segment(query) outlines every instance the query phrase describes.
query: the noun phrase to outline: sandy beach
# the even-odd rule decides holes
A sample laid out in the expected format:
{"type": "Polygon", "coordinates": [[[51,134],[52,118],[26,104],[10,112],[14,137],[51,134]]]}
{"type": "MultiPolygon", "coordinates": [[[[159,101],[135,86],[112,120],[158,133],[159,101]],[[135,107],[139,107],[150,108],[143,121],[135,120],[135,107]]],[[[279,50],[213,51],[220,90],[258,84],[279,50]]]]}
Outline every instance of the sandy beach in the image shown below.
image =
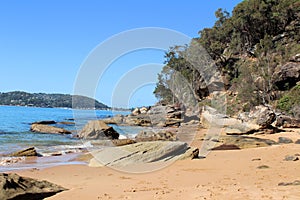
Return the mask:
{"type": "MultiPolygon", "coordinates": [[[[49,181],[60,185],[68,189],[68,190],[46,199],[52,200],[87,199],[225,199],[288,199],[295,200],[300,199],[299,184],[283,186],[285,184],[300,180],[300,161],[286,161],[284,160],[287,155],[295,155],[299,157],[300,151],[300,145],[291,143],[258,148],[252,148],[239,150],[213,151],[204,159],[186,160],[180,160],[165,168],[151,173],[136,174],[120,172],[107,167],[89,167],[86,165],[72,165],[58,166],[45,169],[33,169],[16,172],[20,175],[49,181]]],[[[272,139],[277,141],[278,137],[286,136],[294,140],[300,139],[299,130],[295,129],[291,132],[268,135],[261,135],[256,137],[272,139]]],[[[196,140],[193,145],[200,145],[196,140]]]]}

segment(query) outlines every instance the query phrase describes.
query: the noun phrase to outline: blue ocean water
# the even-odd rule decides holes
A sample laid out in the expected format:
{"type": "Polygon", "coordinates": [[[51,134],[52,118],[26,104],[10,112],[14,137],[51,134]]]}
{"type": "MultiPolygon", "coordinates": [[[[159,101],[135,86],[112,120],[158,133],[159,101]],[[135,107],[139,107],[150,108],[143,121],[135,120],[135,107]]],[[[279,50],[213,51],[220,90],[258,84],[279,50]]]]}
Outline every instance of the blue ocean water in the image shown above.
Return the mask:
{"type": "MultiPolygon", "coordinates": [[[[73,122],[74,118],[75,118],[76,125],[55,125],[71,131],[76,135],[76,131],[83,127],[86,122],[95,118],[99,119],[119,114],[128,114],[128,112],[115,112],[103,110],[77,110],[58,108],[45,108],[29,107],[7,106],[0,106],[0,155],[2,155],[18,150],[32,146],[36,147],[39,153],[55,152],[75,148],[80,148],[83,144],[81,140],[75,138],[70,135],[43,134],[30,132],[30,126],[32,122],[47,120],[53,120],[57,122],[68,121],[73,122]]],[[[129,127],[119,127],[115,126],[115,128],[121,134],[125,135],[132,134],[136,134],[137,130],[129,127]]]]}

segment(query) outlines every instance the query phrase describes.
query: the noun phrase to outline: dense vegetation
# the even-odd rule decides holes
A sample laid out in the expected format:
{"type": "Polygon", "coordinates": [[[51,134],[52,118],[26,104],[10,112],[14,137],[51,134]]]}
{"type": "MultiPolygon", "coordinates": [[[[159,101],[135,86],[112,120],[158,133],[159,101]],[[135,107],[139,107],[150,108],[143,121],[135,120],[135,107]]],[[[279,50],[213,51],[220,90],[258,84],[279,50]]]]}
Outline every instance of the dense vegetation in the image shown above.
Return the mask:
{"type": "Polygon", "coordinates": [[[189,84],[197,101],[202,103],[207,101],[209,95],[216,90],[222,90],[221,87],[226,91],[228,106],[228,114],[235,114],[240,111],[247,111],[252,107],[261,104],[271,104],[279,109],[288,112],[293,109],[299,110],[299,100],[295,101],[299,96],[292,96],[297,93],[289,91],[299,91],[293,87],[297,87],[298,78],[277,83],[274,74],[279,67],[291,61],[292,57],[300,53],[300,0],[244,0],[236,6],[231,14],[219,8],[215,13],[217,20],[212,28],[205,28],[199,32],[199,38],[194,38],[190,44],[186,46],[176,46],[171,48],[165,55],[166,60],[165,65],[162,71],[158,76],[158,82],[154,92],[157,98],[163,103],[168,103],[180,101],[174,85],[180,85],[176,81],[179,73],[189,84]],[[213,76],[212,71],[215,73],[216,68],[222,78],[222,84],[216,84],[210,88],[207,80],[211,80],[213,76]],[[290,103],[292,99],[294,103],[290,103]]]}
{"type": "Polygon", "coordinates": [[[92,109],[94,108],[99,109],[105,109],[109,108],[105,105],[91,98],[76,95],[60,94],[54,94],[36,93],[32,93],[34,94],[18,91],[13,92],[1,93],[0,94],[0,105],[26,106],[45,107],[57,107],[72,108],[72,100],[74,100],[75,101],[74,108],[87,109],[92,109]]]}

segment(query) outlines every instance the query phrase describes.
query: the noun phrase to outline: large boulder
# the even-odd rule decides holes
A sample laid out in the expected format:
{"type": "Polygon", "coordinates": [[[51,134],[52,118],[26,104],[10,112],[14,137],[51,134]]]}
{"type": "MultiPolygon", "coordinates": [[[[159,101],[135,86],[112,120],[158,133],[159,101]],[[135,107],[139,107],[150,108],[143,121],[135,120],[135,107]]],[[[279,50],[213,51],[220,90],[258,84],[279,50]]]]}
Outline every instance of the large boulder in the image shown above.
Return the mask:
{"type": "Polygon", "coordinates": [[[255,108],[251,110],[248,117],[249,117],[247,121],[251,123],[256,124],[260,126],[260,128],[265,128],[272,124],[276,119],[276,115],[274,111],[269,108],[270,107],[259,105],[261,106],[256,106],[255,108]]]}
{"type": "Polygon", "coordinates": [[[30,130],[30,131],[35,132],[43,133],[60,134],[72,134],[71,132],[62,128],[60,128],[52,126],[41,124],[32,124],[30,130]]]}
{"type": "Polygon", "coordinates": [[[26,200],[28,199],[33,200],[42,199],[55,195],[55,194],[66,190],[66,189],[58,185],[45,181],[36,180],[31,178],[21,177],[19,175],[12,173],[11,174],[1,173],[0,176],[0,199],[3,200],[26,200]]]}
{"type": "Polygon", "coordinates": [[[277,67],[275,70],[275,71],[272,76],[272,81],[273,83],[276,87],[277,88],[281,90],[286,90],[291,88],[296,85],[297,82],[300,81],[300,63],[296,62],[289,62],[285,64],[285,65],[277,67]]]}
{"type": "Polygon", "coordinates": [[[282,126],[284,128],[300,128],[300,119],[293,118],[289,116],[283,115],[279,115],[277,118],[275,126],[280,127],[282,126]]]}
{"type": "Polygon", "coordinates": [[[21,157],[26,156],[24,157],[38,156],[38,154],[35,148],[36,147],[29,147],[29,148],[15,152],[9,155],[9,156],[16,157],[21,157]]]}
{"type": "Polygon", "coordinates": [[[79,139],[80,138],[87,139],[118,139],[119,137],[119,133],[118,133],[111,127],[107,125],[107,124],[100,120],[92,120],[94,121],[89,121],[78,134],[79,139]]]}

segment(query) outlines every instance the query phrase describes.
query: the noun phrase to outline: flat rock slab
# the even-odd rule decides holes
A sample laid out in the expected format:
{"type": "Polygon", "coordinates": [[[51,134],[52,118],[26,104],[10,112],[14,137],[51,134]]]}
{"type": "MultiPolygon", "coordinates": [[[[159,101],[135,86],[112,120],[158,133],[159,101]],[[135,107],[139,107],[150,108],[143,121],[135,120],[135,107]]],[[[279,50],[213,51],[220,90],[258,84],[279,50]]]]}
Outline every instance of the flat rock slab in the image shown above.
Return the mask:
{"type": "Polygon", "coordinates": [[[4,173],[0,173],[0,199],[3,200],[38,200],[46,198],[55,195],[55,194],[66,190],[66,189],[58,185],[51,183],[47,181],[43,181],[32,179],[33,178],[22,177],[14,173],[8,174],[4,173]]]}
{"type": "Polygon", "coordinates": [[[43,133],[56,134],[73,134],[70,131],[60,128],[52,126],[41,124],[32,124],[30,130],[30,131],[35,132],[43,133]]]}
{"type": "Polygon", "coordinates": [[[93,158],[90,163],[90,166],[105,166],[118,167],[116,168],[139,164],[159,162],[172,161],[179,159],[188,149],[187,144],[179,141],[174,142],[166,141],[157,141],[153,142],[143,142],[117,147],[104,147],[103,149],[92,152],[93,158]]]}

